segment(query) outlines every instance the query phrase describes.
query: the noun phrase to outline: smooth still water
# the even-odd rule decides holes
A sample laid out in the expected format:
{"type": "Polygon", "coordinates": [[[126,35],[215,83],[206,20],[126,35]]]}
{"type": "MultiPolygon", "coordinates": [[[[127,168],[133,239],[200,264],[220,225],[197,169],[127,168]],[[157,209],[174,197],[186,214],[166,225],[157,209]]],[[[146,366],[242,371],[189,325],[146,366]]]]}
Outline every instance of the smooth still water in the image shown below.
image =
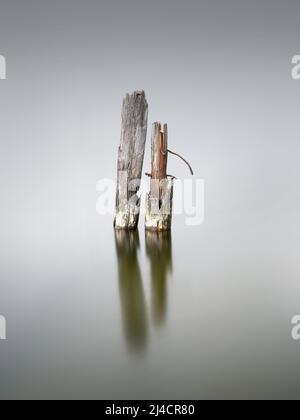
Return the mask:
{"type": "Polygon", "coordinates": [[[202,227],[192,228],[185,227],[182,219],[175,219],[172,235],[145,234],[143,228],[134,234],[114,233],[109,219],[104,225],[99,217],[78,221],[82,229],[74,228],[75,219],[61,221],[69,229],[62,237],[59,223],[47,232],[47,242],[42,243],[43,235],[41,225],[35,232],[23,229],[23,241],[19,241],[20,253],[9,255],[19,262],[13,265],[7,258],[1,265],[2,310],[7,318],[8,340],[0,343],[1,372],[0,381],[1,398],[203,398],[254,398],[297,397],[300,383],[299,345],[290,339],[290,320],[293,309],[297,312],[299,293],[298,280],[299,266],[296,245],[297,236],[289,222],[284,230],[273,233],[273,222],[262,214],[245,225],[235,217],[209,219],[202,227]],[[283,244],[288,238],[292,239],[287,249],[283,244]],[[256,240],[259,228],[260,240],[256,240]]]}

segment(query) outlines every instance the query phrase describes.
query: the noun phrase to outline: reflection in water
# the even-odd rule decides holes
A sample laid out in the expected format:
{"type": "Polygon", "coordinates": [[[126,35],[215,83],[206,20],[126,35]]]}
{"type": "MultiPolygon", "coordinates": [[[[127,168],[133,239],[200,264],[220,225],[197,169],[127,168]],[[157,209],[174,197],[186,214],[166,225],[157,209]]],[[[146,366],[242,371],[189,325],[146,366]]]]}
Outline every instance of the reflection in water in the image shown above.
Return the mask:
{"type": "Polygon", "coordinates": [[[123,321],[124,331],[128,345],[133,350],[141,350],[145,347],[147,339],[147,324],[145,299],[140,269],[138,261],[138,250],[140,246],[139,233],[137,232],[116,231],[115,235],[119,274],[119,287],[123,321]]]}
{"type": "MultiPolygon", "coordinates": [[[[138,260],[138,251],[140,247],[139,232],[115,231],[115,237],[119,278],[119,288],[124,332],[128,346],[131,350],[140,351],[146,347],[148,335],[148,330],[146,304],[141,272],[138,260]]],[[[172,272],[172,244],[171,233],[162,233],[146,232],[146,253],[150,262],[151,270],[151,301],[153,321],[156,326],[162,325],[166,318],[167,306],[167,284],[168,274],[172,272]]]]}
{"type": "Polygon", "coordinates": [[[154,323],[157,325],[161,325],[166,319],[167,305],[167,285],[168,273],[172,271],[172,241],[171,232],[163,232],[159,233],[155,232],[146,232],[146,252],[150,262],[151,268],[151,280],[152,302],[152,311],[154,323]]]}

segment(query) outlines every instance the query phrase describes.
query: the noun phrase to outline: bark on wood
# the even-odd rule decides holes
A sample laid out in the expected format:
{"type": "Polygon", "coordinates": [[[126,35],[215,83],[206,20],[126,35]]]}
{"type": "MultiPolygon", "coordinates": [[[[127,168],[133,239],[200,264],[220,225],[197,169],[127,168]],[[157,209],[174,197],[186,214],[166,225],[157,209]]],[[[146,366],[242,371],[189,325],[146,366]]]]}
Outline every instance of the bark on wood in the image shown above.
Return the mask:
{"type": "Polygon", "coordinates": [[[168,129],[166,123],[163,127],[160,123],[154,123],[152,133],[151,158],[151,173],[150,192],[146,198],[146,230],[163,232],[171,229],[172,217],[173,185],[173,179],[167,177],[168,147],[168,129]]]}
{"type": "Polygon", "coordinates": [[[148,110],[148,106],[144,91],[136,91],[131,95],[127,95],[123,102],[121,139],[118,157],[118,172],[116,202],[116,214],[114,223],[115,229],[134,230],[137,228],[139,218],[140,204],[137,194],[140,187],[147,132],[148,110]]]}

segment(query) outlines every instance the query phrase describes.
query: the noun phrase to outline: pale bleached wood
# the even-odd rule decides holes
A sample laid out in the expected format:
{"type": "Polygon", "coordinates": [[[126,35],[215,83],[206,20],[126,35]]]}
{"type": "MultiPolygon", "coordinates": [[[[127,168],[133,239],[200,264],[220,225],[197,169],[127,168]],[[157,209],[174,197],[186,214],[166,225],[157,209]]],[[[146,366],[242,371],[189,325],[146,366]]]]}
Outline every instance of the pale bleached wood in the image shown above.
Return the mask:
{"type": "Polygon", "coordinates": [[[168,149],[168,128],[166,124],[162,126],[160,123],[154,123],[152,131],[151,156],[151,173],[150,192],[146,198],[146,220],[145,222],[146,230],[163,232],[171,229],[172,219],[173,184],[173,179],[167,177],[168,149]]]}
{"type": "Polygon", "coordinates": [[[138,226],[140,207],[140,202],[138,198],[137,193],[140,187],[144,157],[147,132],[148,112],[148,105],[144,91],[135,91],[132,95],[127,94],[123,102],[121,138],[118,156],[118,172],[116,202],[116,212],[114,224],[116,230],[120,229],[129,230],[135,230],[138,226]]]}

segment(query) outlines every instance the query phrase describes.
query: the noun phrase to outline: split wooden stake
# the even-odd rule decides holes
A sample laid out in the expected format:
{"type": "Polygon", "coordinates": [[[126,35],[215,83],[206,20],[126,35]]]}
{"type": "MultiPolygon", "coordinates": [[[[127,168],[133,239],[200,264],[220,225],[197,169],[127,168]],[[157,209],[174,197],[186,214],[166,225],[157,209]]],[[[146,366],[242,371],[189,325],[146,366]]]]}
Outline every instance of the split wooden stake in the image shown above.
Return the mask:
{"type": "Polygon", "coordinates": [[[171,230],[172,216],[173,186],[173,177],[168,177],[167,174],[168,152],[168,128],[166,124],[162,126],[159,122],[153,123],[151,151],[151,173],[150,192],[146,198],[146,230],[163,232],[171,230]]]}
{"type": "Polygon", "coordinates": [[[114,223],[115,230],[135,230],[138,226],[140,207],[140,201],[137,195],[140,186],[144,156],[147,132],[148,112],[148,105],[144,91],[136,91],[131,95],[127,95],[123,102],[121,139],[118,156],[118,172],[116,202],[116,213],[114,223]]]}

